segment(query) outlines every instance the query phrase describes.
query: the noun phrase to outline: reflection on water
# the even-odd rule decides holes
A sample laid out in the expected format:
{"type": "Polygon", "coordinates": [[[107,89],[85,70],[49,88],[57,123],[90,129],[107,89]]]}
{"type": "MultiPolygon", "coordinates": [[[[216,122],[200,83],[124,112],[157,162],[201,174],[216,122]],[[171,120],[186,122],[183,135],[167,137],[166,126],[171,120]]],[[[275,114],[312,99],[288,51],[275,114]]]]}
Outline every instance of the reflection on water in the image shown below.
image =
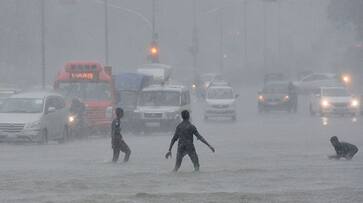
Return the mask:
{"type": "Polygon", "coordinates": [[[321,117],[323,126],[327,126],[328,124],[328,118],[326,117],[321,117]]]}
{"type": "Polygon", "coordinates": [[[357,118],[355,117],[353,117],[352,120],[352,122],[355,122],[353,123],[357,122],[357,118]]]}
{"type": "MultiPolygon", "coordinates": [[[[330,119],[327,117],[321,117],[321,121],[323,126],[328,126],[329,124],[330,119]]],[[[352,123],[356,123],[358,121],[357,117],[352,117],[351,120],[352,123]]]]}

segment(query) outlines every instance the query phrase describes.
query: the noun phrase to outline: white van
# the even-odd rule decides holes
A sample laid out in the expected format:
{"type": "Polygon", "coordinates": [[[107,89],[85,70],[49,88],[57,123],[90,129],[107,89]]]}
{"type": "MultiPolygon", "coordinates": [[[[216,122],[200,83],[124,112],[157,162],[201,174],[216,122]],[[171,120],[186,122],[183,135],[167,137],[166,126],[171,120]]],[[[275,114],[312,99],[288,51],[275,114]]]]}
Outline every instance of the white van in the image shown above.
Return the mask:
{"type": "Polygon", "coordinates": [[[176,85],[153,85],[142,90],[135,113],[138,115],[138,128],[145,132],[145,131],[149,130],[160,131],[173,131],[177,125],[182,119],[180,114],[183,110],[187,110],[191,113],[191,104],[190,93],[188,89],[184,86],[176,85]]]}
{"type": "Polygon", "coordinates": [[[66,107],[64,98],[60,95],[56,93],[46,92],[28,92],[14,95],[5,100],[0,109],[0,141],[26,141],[37,142],[43,144],[47,143],[48,140],[53,140],[64,141],[68,136],[67,120],[68,116],[68,110],[66,107]]]}

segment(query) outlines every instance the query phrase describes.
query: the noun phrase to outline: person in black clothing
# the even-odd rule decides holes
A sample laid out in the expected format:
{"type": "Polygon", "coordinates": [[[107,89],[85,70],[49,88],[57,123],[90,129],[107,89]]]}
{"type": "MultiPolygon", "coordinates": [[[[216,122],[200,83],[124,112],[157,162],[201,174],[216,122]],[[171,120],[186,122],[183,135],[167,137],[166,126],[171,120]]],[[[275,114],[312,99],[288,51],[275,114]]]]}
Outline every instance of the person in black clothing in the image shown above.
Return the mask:
{"type": "Polygon", "coordinates": [[[123,111],[121,108],[117,108],[116,111],[116,118],[112,121],[111,132],[112,139],[113,157],[112,161],[114,162],[114,163],[118,161],[119,156],[120,152],[121,151],[125,153],[124,162],[127,162],[129,159],[131,152],[130,148],[128,146],[124,140],[122,135],[121,134],[121,122],[120,120],[123,116],[123,111]]]}
{"type": "Polygon", "coordinates": [[[197,138],[199,140],[208,146],[212,151],[213,152],[215,152],[215,150],[199,133],[196,128],[193,124],[191,124],[189,120],[190,116],[189,112],[185,110],[181,113],[183,120],[177,127],[174,135],[171,141],[169,149],[166,155],[165,156],[167,160],[172,155],[171,152],[173,146],[176,141],[179,140],[178,145],[176,161],[175,167],[173,171],[176,172],[180,167],[182,162],[183,156],[188,155],[193,163],[195,171],[199,171],[199,161],[198,156],[196,152],[195,147],[193,143],[193,136],[194,134],[197,138]]]}
{"type": "Polygon", "coordinates": [[[334,136],[330,138],[330,141],[334,148],[336,152],[336,155],[330,156],[329,157],[329,158],[334,159],[339,159],[343,157],[349,160],[353,158],[354,155],[358,152],[358,148],[354,145],[349,143],[341,142],[340,142],[336,136],[334,136]]]}
{"type": "Polygon", "coordinates": [[[79,119],[83,121],[83,118],[85,110],[85,105],[77,98],[73,98],[75,99],[72,99],[71,105],[69,111],[72,113],[76,114],[79,119]]]}

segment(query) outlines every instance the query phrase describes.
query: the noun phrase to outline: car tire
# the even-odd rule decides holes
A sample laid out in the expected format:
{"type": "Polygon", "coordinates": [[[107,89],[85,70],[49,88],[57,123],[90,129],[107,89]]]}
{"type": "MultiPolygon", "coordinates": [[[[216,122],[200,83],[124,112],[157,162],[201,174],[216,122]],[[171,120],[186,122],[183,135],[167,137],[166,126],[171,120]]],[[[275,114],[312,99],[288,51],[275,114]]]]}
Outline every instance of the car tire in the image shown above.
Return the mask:
{"type": "Polygon", "coordinates": [[[40,137],[40,141],[39,139],[38,144],[44,145],[48,143],[48,136],[46,128],[45,130],[44,128],[41,132],[40,137]]]}

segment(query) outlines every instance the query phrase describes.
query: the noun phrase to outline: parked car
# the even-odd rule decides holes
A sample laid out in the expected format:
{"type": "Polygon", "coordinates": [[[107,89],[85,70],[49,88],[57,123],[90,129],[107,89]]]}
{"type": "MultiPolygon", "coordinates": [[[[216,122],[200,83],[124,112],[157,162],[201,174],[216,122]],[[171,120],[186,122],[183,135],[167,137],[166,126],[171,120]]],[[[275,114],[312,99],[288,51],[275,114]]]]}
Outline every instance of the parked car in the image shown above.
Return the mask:
{"type": "Polygon", "coordinates": [[[207,90],[205,101],[204,115],[204,119],[207,120],[211,118],[221,117],[225,117],[233,119],[231,120],[236,120],[237,116],[236,109],[236,98],[239,96],[235,94],[233,88],[226,83],[222,83],[218,82],[219,83],[212,83],[208,89],[207,90]]]}
{"type": "Polygon", "coordinates": [[[68,136],[67,124],[68,114],[68,110],[66,107],[64,98],[60,94],[49,92],[28,92],[14,95],[5,100],[0,109],[0,141],[30,141],[45,144],[49,140],[65,141],[68,136]]]}
{"type": "Polygon", "coordinates": [[[339,78],[336,74],[326,73],[314,73],[304,77],[299,81],[295,82],[294,84],[297,88],[300,94],[310,94],[315,91],[319,89],[321,87],[333,87],[342,86],[342,85],[339,78]]]}
{"type": "Polygon", "coordinates": [[[189,89],[184,86],[178,85],[153,85],[143,89],[141,93],[139,98],[137,107],[135,111],[137,117],[138,129],[143,132],[148,131],[173,131],[177,125],[181,120],[180,113],[184,110],[191,111],[191,102],[189,89]]]}
{"type": "Polygon", "coordinates": [[[275,111],[279,111],[296,112],[297,110],[297,96],[295,92],[294,94],[294,90],[291,90],[291,86],[292,84],[288,82],[273,82],[275,83],[270,83],[265,85],[263,89],[258,93],[258,110],[260,113],[264,112],[275,111]]]}
{"type": "Polygon", "coordinates": [[[324,116],[333,114],[346,115],[346,114],[354,116],[359,114],[360,107],[360,103],[359,99],[354,97],[350,94],[346,88],[342,87],[321,87],[318,91],[311,95],[309,107],[309,111],[312,116],[318,114],[324,116]]]}

